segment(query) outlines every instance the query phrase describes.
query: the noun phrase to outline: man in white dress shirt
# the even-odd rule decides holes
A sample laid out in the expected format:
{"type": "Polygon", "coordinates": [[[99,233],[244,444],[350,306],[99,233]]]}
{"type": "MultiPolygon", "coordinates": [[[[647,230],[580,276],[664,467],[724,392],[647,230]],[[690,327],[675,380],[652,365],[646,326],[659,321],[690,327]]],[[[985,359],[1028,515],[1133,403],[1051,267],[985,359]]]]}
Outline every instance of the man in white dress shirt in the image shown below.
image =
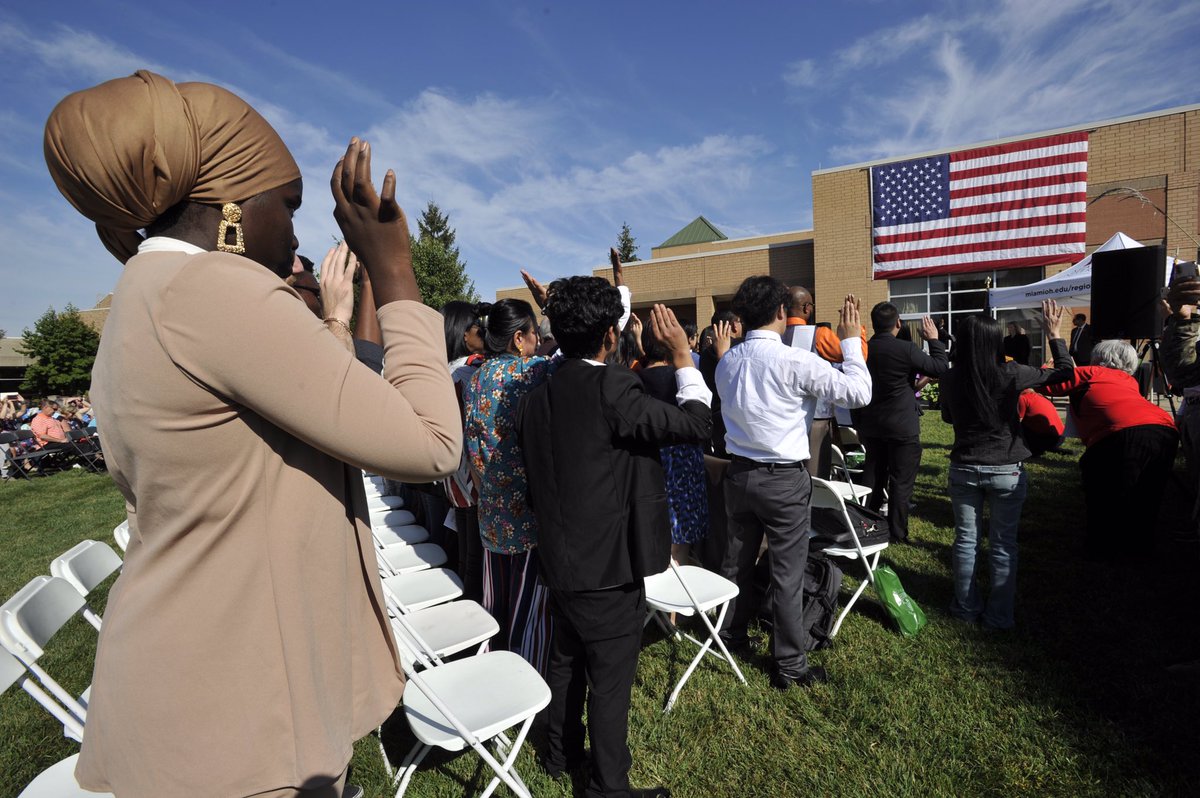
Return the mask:
{"type": "Polygon", "coordinates": [[[729,537],[721,572],[741,588],[721,633],[730,648],[747,650],[747,625],[755,610],[751,597],[754,565],[764,534],[768,542],[773,603],[772,654],[776,667],[770,678],[779,690],[825,680],[824,669],[808,666],[803,618],[803,579],[808,556],[812,483],[806,465],[809,454],[808,431],[818,399],[850,408],[862,407],[871,400],[871,380],[862,352],[858,303],[852,295],[846,297],[837,329],[843,353],[842,372],[813,352],[784,345],[781,338],[787,327],[788,290],[783,283],[769,276],[753,276],[742,282],[732,304],[747,331],[743,344],[733,348],[719,361],[715,379],[726,423],[725,445],[732,457],[725,484],[729,537]]]}

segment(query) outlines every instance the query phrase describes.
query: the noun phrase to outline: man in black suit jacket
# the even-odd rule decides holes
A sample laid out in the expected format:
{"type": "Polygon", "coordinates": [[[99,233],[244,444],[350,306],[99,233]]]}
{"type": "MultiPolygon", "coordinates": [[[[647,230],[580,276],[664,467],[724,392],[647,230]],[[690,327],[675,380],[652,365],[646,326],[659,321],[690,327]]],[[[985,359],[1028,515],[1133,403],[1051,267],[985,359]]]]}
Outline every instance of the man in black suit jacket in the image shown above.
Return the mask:
{"type": "Polygon", "coordinates": [[[1077,366],[1090,365],[1094,341],[1090,325],[1085,314],[1080,313],[1073,316],[1073,325],[1069,345],[1069,353],[1077,366]]]}
{"type": "Polygon", "coordinates": [[[914,343],[896,338],[902,323],[897,309],[891,302],[881,302],[872,309],[871,316],[874,335],[870,340],[867,366],[872,378],[872,399],[868,405],[852,412],[854,424],[866,451],[864,471],[873,488],[867,507],[877,510],[882,506],[885,486],[888,494],[888,518],[892,540],[907,543],[909,505],[922,452],[917,401],[914,394],[914,381],[918,374],[934,378],[942,377],[949,368],[945,345],[938,339],[938,331],[932,319],[926,315],[922,322],[921,336],[929,345],[929,355],[914,343]]]}
{"type": "Polygon", "coordinates": [[[668,344],[676,368],[679,408],[652,398],[630,369],[604,363],[617,348],[621,307],[618,292],[600,277],[572,277],[552,283],[545,311],[565,359],[553,375],[521,401],[517,425],[526,464],[531,504],[539,521],[539,571],[549,592],[554,628],[547,679],[552,691],[543,764],[552,776],[584,764],[584,729],[581,723],[586,692],[592,756],[587,796],[669,796],[665,789],[631,790],[628,775],[632,760],[627,743],[628,712],[646,610],[643,579],[669,567],[670,537],[664,481],[658,450],[662,445],[703,442],[711,433],[710,394],[691,358],[686,335],[671,311],[659,305],[651,313],[650,333],[668,344]]]}

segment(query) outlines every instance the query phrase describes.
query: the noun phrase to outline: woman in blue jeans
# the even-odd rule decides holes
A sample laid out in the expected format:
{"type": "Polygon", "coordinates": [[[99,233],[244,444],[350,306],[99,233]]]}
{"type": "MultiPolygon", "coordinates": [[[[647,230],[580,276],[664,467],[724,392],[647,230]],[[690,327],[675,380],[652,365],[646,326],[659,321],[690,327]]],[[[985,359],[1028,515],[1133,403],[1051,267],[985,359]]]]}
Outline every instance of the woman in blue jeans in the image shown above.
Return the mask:
{"type": "Polygon", "coordinates": [[[1059,333],[1064,312],[1053,300],[1043,302],[1044,328],[1049,337],[1054,368],[1033,368],[1004,357],[1004,332],[1002,324],[986,315],[968,316],[957,334],[956,357],[941,386],[942,419],[953,424],[955,439],[950,457],[949,488],[955,520],[953,559],[954,598],[951,604],[952,615],[971,622],[981,620],[986,628],[1012,629],[1017,569],[1017,531],[1027,486],[1023,462],[1032,455],[1022,436],[1018,413],[1018,395],[1025,389],[1071,380],[1074,371],[1066,344],[1059,333]],[[990,512],[990,591],[985,605],[981,598],[975,578],[977,553],[981,550],[980,526],[985,500],[990,512]]]}

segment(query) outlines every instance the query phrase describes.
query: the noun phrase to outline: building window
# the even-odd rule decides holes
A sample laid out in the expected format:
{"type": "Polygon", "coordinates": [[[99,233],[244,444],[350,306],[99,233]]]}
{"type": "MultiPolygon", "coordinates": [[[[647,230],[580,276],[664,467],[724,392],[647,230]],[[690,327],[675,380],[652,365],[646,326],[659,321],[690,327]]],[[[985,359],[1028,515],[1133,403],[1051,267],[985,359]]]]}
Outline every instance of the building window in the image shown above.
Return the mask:
{"type": "MultiPolygon", "coordinates": [[[[981,312],[987,304],[987,278],[991,277],[991,287],[1006,287],[1026,285],[1043,279],[1043,268],[1033,267],[925,277],[903,278],[889,281],[889,298],[899,311],[902,319],[909,327],[914,341],[920,341],[919,335],[921,318],[926,315],[945,321],[951,334],[955,334],[956,323],[960,323],[965,316],[981,312]]],[[[1033,309],[995,308],[995,317],[1006,325],[1015,323],[1022,327],[1030,339],[1033,350],[1030,360],[1035,366],[1042,363],[1044,348],[1039,312],[1033,309]]]]}

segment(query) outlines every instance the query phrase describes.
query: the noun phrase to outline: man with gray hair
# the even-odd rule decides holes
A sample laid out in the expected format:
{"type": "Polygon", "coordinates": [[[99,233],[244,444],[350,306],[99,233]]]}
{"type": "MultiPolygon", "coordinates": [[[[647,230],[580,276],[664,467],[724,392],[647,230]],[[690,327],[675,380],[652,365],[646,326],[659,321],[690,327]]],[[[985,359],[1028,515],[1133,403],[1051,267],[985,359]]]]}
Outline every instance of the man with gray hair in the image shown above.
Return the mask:
{"type": "MultiPolygon", "coordinates": [[[[1092,559],[1113,560],[1128,554],[1131,531],[1146,527],[1147,507],[1153,516],[1160,504],[1178,446],[1178,436],[1171,415],[1144,398],[1133,375],[1140,363],[1135,349],[1124,340],[1105,340],[1094,345],[1091,366],[1076,367],[1070,381],[1044,387],[1047,394],[1070,397],[1079,435],[1087,448],[1080,461],[1086,504],[1086,555],[1092,559]]],[[[1136,541],[1142,551],[1154,543],[1153,517],[1150,532],[1136,541]]]]}

